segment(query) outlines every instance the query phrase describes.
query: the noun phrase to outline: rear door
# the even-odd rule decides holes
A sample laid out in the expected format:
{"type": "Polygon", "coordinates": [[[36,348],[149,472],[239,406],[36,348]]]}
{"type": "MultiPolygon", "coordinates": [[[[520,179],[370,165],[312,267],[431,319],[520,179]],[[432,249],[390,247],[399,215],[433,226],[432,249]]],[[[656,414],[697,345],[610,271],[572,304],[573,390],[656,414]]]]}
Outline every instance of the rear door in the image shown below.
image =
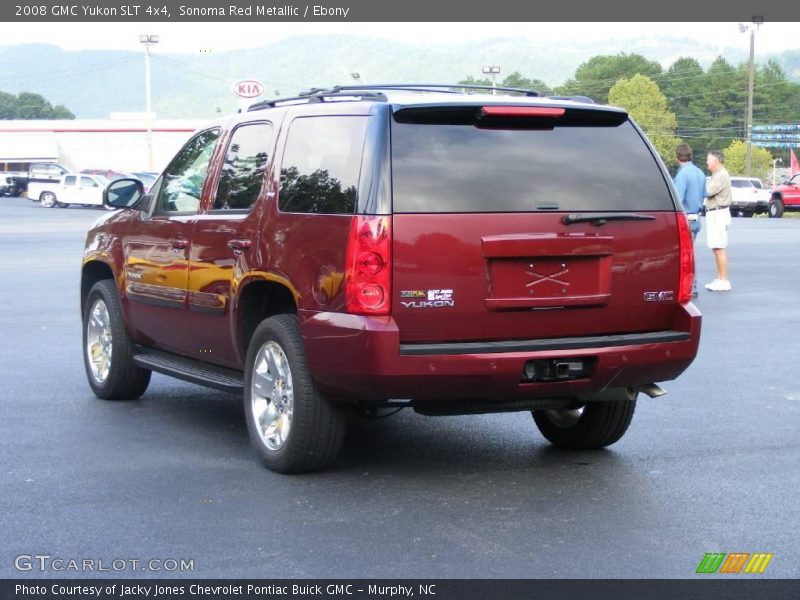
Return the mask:
{"type": "Polygon", "coordinates": [[[487,115],[481,107],[435,108],[396,111],[392,125],[393,233],[393,313],[403,342],[434,342],[552,338],[668,330],[673,326],[679,277],[677,213],[666,174],[640,134],[623,113],[598,110],[570,109],[520,117],[512,110],[498,116],[487,115]]]}
{"type": "Polygon", "coordinates": [[[193,324],[194,357],[212,363],[238,368],[243,362],[242,351],[234,344],[238,338],[234,311],[234,294],[242,281],[252,270],[258,247],[259,212],[254,209],[261,194],[274,145],[273,125],[269,122],[262,121],[241,124],[234,129],[227,142],[221,166],[207,212],[199,216],[193,227],[189,259],[188,304],[193,324]]]}

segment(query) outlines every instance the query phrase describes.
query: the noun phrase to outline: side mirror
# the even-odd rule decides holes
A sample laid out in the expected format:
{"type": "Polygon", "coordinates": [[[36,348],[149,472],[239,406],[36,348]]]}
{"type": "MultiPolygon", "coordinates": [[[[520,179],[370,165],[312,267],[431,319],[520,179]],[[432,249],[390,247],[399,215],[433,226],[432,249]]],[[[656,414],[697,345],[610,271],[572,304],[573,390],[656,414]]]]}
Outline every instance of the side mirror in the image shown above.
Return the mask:
{"type": "Polygon", "coordinates": [[[109,184],[105,189],[103,193],[103,204],[110,207],[121,209],[130,208],[134,208],[139,201],[144,195],[143,183],[136,179],[119,179],[109,184]]]}

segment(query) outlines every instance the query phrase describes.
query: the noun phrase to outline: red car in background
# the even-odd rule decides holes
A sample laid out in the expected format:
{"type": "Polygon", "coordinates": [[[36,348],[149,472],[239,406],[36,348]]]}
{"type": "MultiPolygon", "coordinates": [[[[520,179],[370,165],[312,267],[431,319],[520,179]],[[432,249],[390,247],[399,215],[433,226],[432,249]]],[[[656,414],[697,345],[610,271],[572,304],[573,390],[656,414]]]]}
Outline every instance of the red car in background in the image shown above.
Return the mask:
{"type": "Polygon", "coordinates": [[[785,211],[800,211],[800,173],[797,173],[788,180],[772,189],[772,195],[768,209],[769,217],[774,218],[778,218],[782,217],[785,211]]]}

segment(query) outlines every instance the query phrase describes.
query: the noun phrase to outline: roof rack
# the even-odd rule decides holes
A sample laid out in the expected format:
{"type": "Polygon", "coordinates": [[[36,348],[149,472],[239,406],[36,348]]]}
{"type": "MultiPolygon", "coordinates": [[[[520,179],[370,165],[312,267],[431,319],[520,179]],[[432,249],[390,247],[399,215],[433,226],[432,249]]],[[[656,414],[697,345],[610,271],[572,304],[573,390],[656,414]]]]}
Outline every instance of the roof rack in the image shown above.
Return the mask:
{"type": "Polygon", "coordinates": [[[256,111],[283,105],[337,101],[356,97],[363,100],[367,100],[383,102],[387,101],[386,95],[378,93],[341,93],[334,91],[321,88],[312,88],[301,93],[297,96],[262,101],[248,106],[247,112],[256,111]]]}
{"type": "Polygon", "coordinates": [[[485,90],[502,91],[516,93],[529,97],[537,97],[542,96],[538,91],[519,88],[507,87],[497,87],[484,85],[464,84],[383,84],[379,85],[336,86],[330,90],[339,92],[343,91],[366,90],[420,91],[429,92],[451,93],[455,94],[460,92],[457,90],[485,90]]]}
{"type": "Polygon", "coordinates": [[[509,87],[498,87],[468,84],[385,84],[383,85],[362,85],[336,86],[329,88],[313,88],[300,92],[298,96],[261,101],[248,107],[248,112],[270,108],[285,104],[297,104],[317,102],[339,101],[349,98],[386,102],[387,98],[381,91],[408,91],[433,92],[457,94],[461,90],[487,90],[508,92],[520,94],[529,97],[541,97],[540,93],[536,91],[509,87]]]}

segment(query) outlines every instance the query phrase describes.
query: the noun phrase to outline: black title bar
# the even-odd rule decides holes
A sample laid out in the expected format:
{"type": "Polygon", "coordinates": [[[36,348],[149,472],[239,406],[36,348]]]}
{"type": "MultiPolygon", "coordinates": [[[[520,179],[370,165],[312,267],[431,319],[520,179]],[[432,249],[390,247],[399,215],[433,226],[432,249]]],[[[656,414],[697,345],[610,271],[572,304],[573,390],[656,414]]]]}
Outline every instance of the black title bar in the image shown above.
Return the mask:
{"type": "Polygon", "coordinates": [[[525,21],[538,22],[579,20],[585,22],[669,22],[685,20],[696,22],[726,22],[762,20],[766,22],[800,21],[800,3],[783,0],[727,0],[722,8],[718,3],[687,0],[672,0],[668,2],[643,2],[639,0],[614,0],[581,3],[579,7],[572,2],[520,2],[516,0],[495,0],[488,2],[473,0],[449,0],[436,3],[425,0],[404,0],[400,2],[378,2],[374,0],[314,0],[265,2],[261,0],[132,0],[128,2],[117,0],[76,1],[64,0],[12,0],[0,3],[0,19],[9,22],[224,22],[247,21],[276,22],[294,21],[299,22],[482,22],[525,21]]]}

